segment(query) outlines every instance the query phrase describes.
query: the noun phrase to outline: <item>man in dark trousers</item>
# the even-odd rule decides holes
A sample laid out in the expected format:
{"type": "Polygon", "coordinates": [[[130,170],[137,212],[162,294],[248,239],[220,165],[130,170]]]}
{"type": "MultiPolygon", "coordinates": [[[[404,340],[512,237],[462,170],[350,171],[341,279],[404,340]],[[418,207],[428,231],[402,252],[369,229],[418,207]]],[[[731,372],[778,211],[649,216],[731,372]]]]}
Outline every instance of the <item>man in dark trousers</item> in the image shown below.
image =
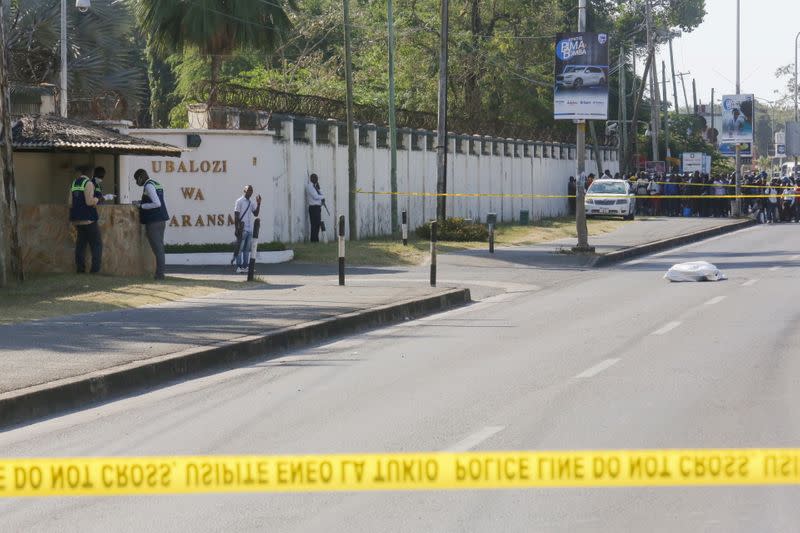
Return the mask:
{"type": "Polygon", "coordinates": [[[140,221],[145,226],[147,238],[156,259],[156,269],[155,276],[156,280],[164,279],[165,263],[164,238],[166,223],[169,219],[167,208],[165,203],[163,187],[155,180],[151,179],[145,169],[138,169],[134,174],[136,184],[144,188],[141,202],[133,202],[139,207],[140,221]]]}
{"type": "Polygon", "coordinates": [[[310,242],[319,242],[319,234],[321,223],[321,209],[325,202],[325,199],[321,192],[317,174],[311,174],[306,189],[308,204],[308,208],[310,220],[310,242]]]}
{"type": "Polygon", "coordinates": [[[101,267],[102,253],[102,241],[98,223],[99,217],[96,207],[100,199],[95,193],[95,187],[91,179],[82,173],[71,185],[68,201],[70,222],[74,225],[77,235],[75,249],[76,272],[80,274],[85,273],[85,254],[86,246],[90,247],[92,258],[90,273],[98,273],[101,267]]]}
{"type": "Polygon", "coordinates": [[[576,200],[575,196],[577,191],[577,184],[574,176],[570,176],[569,178],[567,190],[569,211],[569,215],[575,215],[576,211],[576,200]]]}

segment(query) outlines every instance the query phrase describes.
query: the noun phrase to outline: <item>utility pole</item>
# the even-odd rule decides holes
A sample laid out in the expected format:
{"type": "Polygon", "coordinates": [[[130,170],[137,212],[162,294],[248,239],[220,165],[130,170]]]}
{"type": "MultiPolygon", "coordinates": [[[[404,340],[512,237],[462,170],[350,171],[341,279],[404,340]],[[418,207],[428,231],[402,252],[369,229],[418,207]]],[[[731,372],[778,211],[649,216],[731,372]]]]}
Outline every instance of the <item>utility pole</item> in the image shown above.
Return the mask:
{"type": "Polygon", "coordinates": [[[619,89],[618,106],[619,110],[618,115],[619,119],[617,131],[618,145],[618,160],[622,166],[620,169],[621,173],[625,171],[624,166],[622,162],[626,161],[625,156],[626,152],[625,145],[628,139],[626,126],[627,114],[626,80],[625,57],[624,45],[621,44],[619,58],[619,89]]]}
{"type": "MultiPolygon", "coordinates": [[[[654,65],[650,72],[650,86],[651,124],[650,128],[652,145],[652,160],[655,161],[659,160],[659,150],[658,137],[660,129],[659,118],[660,114],[660,110],[658,106],[658,94],[659,90],[656,72],[657,67],[654,65]]],[[[648,51],[651,57],[651,61],[655,63],[655,40],[653,35],[652,20],[652,4],[651,0],[646,0],[646,26],[648,51]]]]}
{"type": "MultiPolygon", "coordinates": [[[[665,98],[663,102],[664,116],[665,147],[666,158],[671,159],[671,150],[669,145],[670,139],[669,121],[668,106],[669,108],[668,100],[665,98]]],[[[662,77],[663,93],[666,97],[667,86],[666,77],[666,66],[664,61],[662,61],[662,77]]],[[[669,170],[669,161],[667,161],[667,167],[669,170]]]]}
{"type": "MultiPolygon", "coordinates": [[[[711,125],[712,131],[715,127],[715,116],[714,103],[715,97],[714,93],[715,91],[713,87],[711,90],[711,125]]],[[[713,146],[717,143],[712,143],[713,146]]]]}
{"type": "Polygon", "coordinates": [[[393,14],[393,0],[387,0],[388,51],[389,87],[389,103],[388,107],[389,117],[389,133],[391,141],[390,146],[391,153],[390,154],[391,161],[390,166],[390,184],[392,193],[390,198],[391,206],[391,229],[393,234],[398,230],[398,198],[397,194],[398,190],[397,175],[397,132],[395,110],[394,60],[395,50],[395,32],[393,14]]]}
{"type": "MultiPolygon", "coordinates": [[[[673,50],[672,40],[673,40],[671,35],[669,41],[669,46],[671,65],[671,69],[673,90],[673,94],[675,109],[676,114],[680,114],[679,111],[679,105],[677,91],[677,87],[675,70],[673,50]]],[[[665,93],[665,101],[666,99],[666,91],[665,93]]]]}
{"type": "MultiPolygon", "coordinates": [[[[585,252],[589,252],[594,251],[594,248],[589,246],[588,239],[588,230],[586,222],[585,205],[585,144],[586,124],[586,120],[578,120],[576,128],[576,152],[577,174],[576,201],[576,222],[577,244],[573,249],[574,251],[585,252]]],[[[578,5],[578,32],[586,32],[586,18],[587,0],[579,0],[578,5]]]]}
{"type": "Polygon", "coordinates": [[[345,47],[346,104],[348,156],[348,172],[349,200],[348,219],[350,240],[357,240],[357,220],[356,197],[357,182],[356,177],[356,142],[354,128],[353,103],[353,88],[350,23],[349,10],[349,0],[343,0],[344,35],[345,47]]]}
{"type": "Polygon", "coordinates": [[[0,51],[0,185],[0,253],[0,286],[4,286],[13,278],[23,282],[23,276],[17,218],[17,208],[13,160],[12,136],[10,114],[10,96],[8,82],[8,50],[6,45],[5,26],[6,9],[10,9],[6,0],[1,0],[0,5],[0,41],[3,45],[0,51]]]}
{"type": "Polygon", "coordinates": [[[449,20],[449,7],[448,0],[441,0],[441,10],[440,17],[441,21],[440,36],[439,75],[438,100],[437,135],[437,194],[437,219],[442,220],[446,218],[446,195],[447,189],[447,150],[448,146],[447,131],[447,87],[449,20]]]}
{"type": "Polygon", "coordinates": [[[691,114],[690,109],[688,102],[686,87],[684,79],[684,76],[687,76],[691,74],[691,72],[687,72],[685,73],[678,73],[677,76],[680,77],[686,110],[686,114],[691,114]]]}
{"type": "Polygon", "coordinates": [[[698,106],[696,90],[696,81],[693,77],[692,81],[693,103],[693,113],[694,115],[698,115],[698,106]]]}
{"type": "Polygon", "coordinates": [[[67,4],[66,0],[61,0],[60,25],[60,51],[61,57],[60,80],[60,111],[61,117],[66,118],[68,111],[68,92],[67,69],[67,4]]]}
{"type": "MultiPolygon", "coordinates": [[[[739,144],[737,141],[735,151],[735,164],[736,168],[735,177],[735,190],[736,198],[732,215],[736,217],[741,216],[741,157],[739,144]]],[[[740,95],[740,0],[737,0],[736,21],[736,94],[740,95]]],[[[751,143],[751,152],[754,153],[753,147],[751,143]]],[[[755,100],[752,107],[755,108],[755,100]]]]}
{"type": "Polygon", "coordinates": [[[649,69],[651,68],[652,56],[648,54],[645,64],[642,78],[643,82],[640,84],[634,103],[633,112],[631,120],[632,154],[634,156],[638,156],[638,141],[636,133],[638,129],[638,116],[639,108],[643,95],[645,87],[644,80],[647,79],[649,69]]]}

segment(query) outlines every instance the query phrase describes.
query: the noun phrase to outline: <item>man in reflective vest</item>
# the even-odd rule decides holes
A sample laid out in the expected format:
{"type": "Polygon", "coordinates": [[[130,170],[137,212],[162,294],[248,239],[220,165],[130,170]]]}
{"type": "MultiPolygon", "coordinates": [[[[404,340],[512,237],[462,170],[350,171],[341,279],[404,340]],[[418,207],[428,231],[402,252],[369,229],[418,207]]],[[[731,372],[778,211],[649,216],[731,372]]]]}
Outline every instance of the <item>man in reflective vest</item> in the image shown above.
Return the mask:
{"type": "Polygon", "coordinates": [[[93,182],[86,176],[82,174],[72,182],[68,201],[69,205],[69,218],[76,230],[77,235],[75,249],[75,261],[77,273],[85,273],[85,250],[88,244],[91,251],[92,259],[90,273],[98,273],[101,267],[102,253],[102,242],[98,222],[99,217],[96,207],[100,200],[95,194],[95,188],[93,182]]]}
{"type": "Polygon", "coordinates": [[[166,222],[169,218],[164,198],[163,187],[156,181],[150,178],[147,172],[143,169],[138,169],[134,174],[136,184],[144,188],[141,202],[133,202],[139,207],[140,221],[145,227],[147,238],[156,259],[156,265],[155,280],[164,279],[165,262],[164,237],[166,222]]]}

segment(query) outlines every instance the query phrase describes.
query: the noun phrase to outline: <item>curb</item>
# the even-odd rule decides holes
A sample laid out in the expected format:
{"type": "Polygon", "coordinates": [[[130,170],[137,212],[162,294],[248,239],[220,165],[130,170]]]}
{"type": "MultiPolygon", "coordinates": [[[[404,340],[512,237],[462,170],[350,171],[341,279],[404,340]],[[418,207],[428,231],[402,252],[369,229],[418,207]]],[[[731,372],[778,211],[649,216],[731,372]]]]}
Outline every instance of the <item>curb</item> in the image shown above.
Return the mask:
{"type": "Polygon", "coordinates": [[[605,267],[629,259],[662,251],[679,246],[703,240],[712,237],[737,231],[755,225],[756,221],[752,218],[731,224],[722,225],[692,233],[682,235],[631,247],[599,256],[592,262],[591,267],[605,267]]]}
{"type": "Polygon", "coordinates": [[[44,418],[77,410],[145,391],[150,388],[167,385],[183,378],[225,370],[251,362],[270,358],[287,349],[303,347],[332,338],[405,321],[409,318],[417,318],[467,304],[471,301],[469,289],[453,289],[440,294],[420,299],[412,299],[283,328],[261,335],[243,337],[210,347],[200,347],[43,384],[0,394],[0,431],[31,423],[44,418]]]}

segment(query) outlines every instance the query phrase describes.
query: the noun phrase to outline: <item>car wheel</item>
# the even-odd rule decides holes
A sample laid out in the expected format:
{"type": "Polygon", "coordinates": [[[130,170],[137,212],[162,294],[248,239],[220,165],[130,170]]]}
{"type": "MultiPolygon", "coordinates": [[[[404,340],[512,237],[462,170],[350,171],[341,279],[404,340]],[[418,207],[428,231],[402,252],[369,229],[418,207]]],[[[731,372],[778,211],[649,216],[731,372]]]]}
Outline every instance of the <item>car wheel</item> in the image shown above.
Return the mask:
{"type": "Polygon", "coordinates": [[[573,84],[573,85],[575,88],[579,88],[583,85],[583,81],[582,78],[576,78],[573,84]]]}
{"type": "Polygon", "coordinates": [[[601,78],[599,82],[599,85],[603,86],[606,85],[606,81],[608,81],[604,78],[601,78]]]}
{"type": "Polygon", "coordinates": [[[622,217],[624,218],[622,219],[624,220],[630,221],[634,220],[635,216],[634,212],[622,217]]]}

